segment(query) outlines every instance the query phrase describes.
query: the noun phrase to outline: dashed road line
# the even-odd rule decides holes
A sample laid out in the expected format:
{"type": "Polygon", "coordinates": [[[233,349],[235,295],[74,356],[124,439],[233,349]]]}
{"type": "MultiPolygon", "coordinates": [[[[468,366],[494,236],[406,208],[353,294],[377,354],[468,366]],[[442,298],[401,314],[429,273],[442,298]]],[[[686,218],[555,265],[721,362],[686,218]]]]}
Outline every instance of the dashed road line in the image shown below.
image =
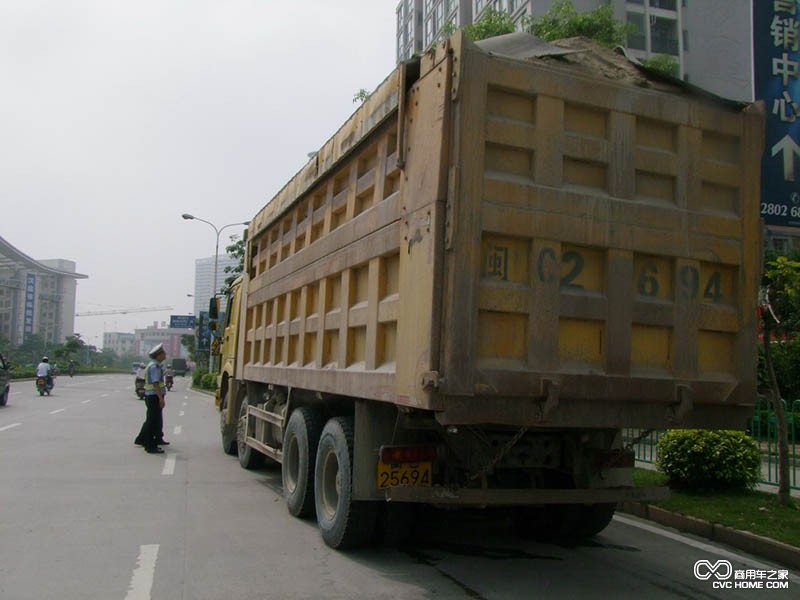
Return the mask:
{"type": "Polygon", "coordinates": [[[183,402],[182,405],[183,406],[187,406],[187,402],[183,402]]]}
{"type": "Polygon", "coordinates": [[[170,476],[174,474],[176,462],[176,458],[174,455],[170,455],[165,459],[165,463],[162,471],[162,475],[168,475],[170,476]]]}
{"type": "Polygon", "coordinates": [[[66,410],[65,408],[61,408],[49,412],[49,414],[53,415],[64,411],[66,410]]]}
{"type": "Polygon", "coordinates": [[[173,434],[176,435],[180,435],[182,431],[182,426],[180,425],[178,425],[174,427],[173,434]]]}
{"type": "Polygon", "coordinates": [[[15,423],[11,423],[11,424],[0,427],[0,432],[14,428],[23,424],[21,422],[17,422],[15,423]]]}
{"type": "Polygon", "coordinates": [[[125,600],[150,600],[156,563],[159,549],[159,544],[141,545],[137,561],[137,565],[133,572],[129,588],[125,600]]]}
{"type": "Polygon", "coordinates": [[[179,416],[183,416],[185,415],[185,411],[180,411],[179,414],[179,416]]]}
{"type": "Polygon", "coordinates": [[[81,402],[82,404],[86,404],[92,401],[90,400],[92,399],[87,399],[81,402]]]}

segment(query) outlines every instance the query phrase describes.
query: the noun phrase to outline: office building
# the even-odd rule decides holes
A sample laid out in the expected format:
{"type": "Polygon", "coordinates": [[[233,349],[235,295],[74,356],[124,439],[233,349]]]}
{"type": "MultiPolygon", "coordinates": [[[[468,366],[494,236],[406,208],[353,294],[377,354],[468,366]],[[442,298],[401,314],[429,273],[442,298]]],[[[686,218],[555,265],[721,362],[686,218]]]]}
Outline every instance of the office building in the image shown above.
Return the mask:
{"type": "Polygon", "coordinates": [[[63,259],[35,260],[0,237],[0,340],[16,347],[32,334],[42,337],[45,348],[50,344],[63,344],[66,338],[74,334],[77,279],[86,279],[87,275],[77,273],[75,262],[63,259]]]}
{"type": "Polygon", "coordinates": [[[133,339],[133,355],[143,358],[146,358],[150,350],[158,344],[162,343],[167,354],[168,358],[179,357],[188,358],[188,349],[182,345],[181,338],[185,335],[195,336],[195,329],[170,328],[166,322],[159,323],[154,321],[150,327],[134,330],[133,339]]]}
{"type": "MultiPolygon", "coordinates": [[[[633,25],[634,31],[627,39],[627,48],[634,57],[644,59],[659,55],[672,56],[676,61],[684,80],[726,98],[748,101],[753,99],[751,56],[751,2],[747,0],[604,0],[571,0],[578,13],[593,10],[606,3],[610,3],[618,20],[633,25]]],[[[397,61],[402,61],[425,49],[442,36],[442,29],[449,23],[458,29],[479,20],[491,8],[509,13],[519,27],[526,16],[541,16],[555,4],[553,0],[402,0],[397,6],[397,61]]]]}

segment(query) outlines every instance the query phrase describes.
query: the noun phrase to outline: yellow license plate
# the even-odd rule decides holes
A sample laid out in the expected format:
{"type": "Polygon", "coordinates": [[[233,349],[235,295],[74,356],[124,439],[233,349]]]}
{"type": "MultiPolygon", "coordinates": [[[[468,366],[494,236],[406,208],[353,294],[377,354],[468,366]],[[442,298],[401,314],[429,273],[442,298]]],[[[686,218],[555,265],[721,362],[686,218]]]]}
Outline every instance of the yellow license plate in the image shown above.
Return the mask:
{"type": "Polygon", "coordinates": [[[431,486],[432,480],[432,462],[393,464],[387,464],[379,461],[378,466],[378,488],[382,489],[390,487],[421,486],[431,486]]]}

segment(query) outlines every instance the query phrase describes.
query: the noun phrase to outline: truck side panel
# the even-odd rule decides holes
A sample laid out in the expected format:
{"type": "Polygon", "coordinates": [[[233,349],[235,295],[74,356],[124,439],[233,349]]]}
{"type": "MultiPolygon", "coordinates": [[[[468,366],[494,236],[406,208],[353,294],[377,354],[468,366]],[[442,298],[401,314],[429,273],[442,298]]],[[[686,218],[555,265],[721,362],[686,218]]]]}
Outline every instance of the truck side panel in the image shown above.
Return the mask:
{"type": "Polygon", "coordinates": [[[349,157],[268,227],[250,239],[250,268],[243,349],[244,379],[360,397],[393,400],[399,311],[400,170],[397,165],[396,113],[349,157]]]}

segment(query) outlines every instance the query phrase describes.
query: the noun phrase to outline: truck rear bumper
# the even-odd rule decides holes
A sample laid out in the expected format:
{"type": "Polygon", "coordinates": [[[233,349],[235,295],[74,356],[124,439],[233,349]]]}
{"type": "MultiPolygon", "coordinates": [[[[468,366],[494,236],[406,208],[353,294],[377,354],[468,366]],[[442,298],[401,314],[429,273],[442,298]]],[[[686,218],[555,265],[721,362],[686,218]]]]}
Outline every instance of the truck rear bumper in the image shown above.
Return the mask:
{"type": "Polygon", "coordinates": [[[526,490],[508,489],[481,489],[430,487],[392,487],[385,492],[388,501],[423,503],[442,505],[483,506],[524,506],[550,504],[602,504],[622,502],[647,502],[665,500],[670,496],[668,487],[597,489],[530,489],[526,490]]]}

